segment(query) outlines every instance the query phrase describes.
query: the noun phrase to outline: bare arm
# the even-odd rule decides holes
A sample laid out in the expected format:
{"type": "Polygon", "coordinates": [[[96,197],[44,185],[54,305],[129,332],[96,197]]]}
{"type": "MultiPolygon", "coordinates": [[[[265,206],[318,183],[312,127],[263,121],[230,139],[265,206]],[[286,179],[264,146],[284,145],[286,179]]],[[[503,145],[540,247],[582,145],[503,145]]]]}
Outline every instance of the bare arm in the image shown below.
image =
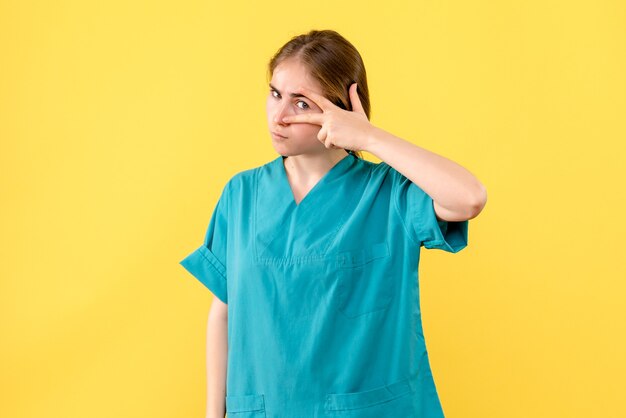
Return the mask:
{"type": "Polygon", "coordinates": [[[226,412],[225,407],[226,383],[227,355],[228,350],[227,343],[227,327],[228,323],[227,304],[223,303],[220,299],[214,296],[209,313],[207,331],[207,405],[206,418],[224,418],[226,412]]]}
{"type": "Polygon", "coordinates": [[[442,156],[418,146],[379,128],[374,127],[369,136],[365,149],[387,163],[420,187],[433,199],[435,212],[438,219],[453,221],[459,221],[475,218],[483,209],[487,200],[486,188],[475,176],[462,166],[442,156]]]}

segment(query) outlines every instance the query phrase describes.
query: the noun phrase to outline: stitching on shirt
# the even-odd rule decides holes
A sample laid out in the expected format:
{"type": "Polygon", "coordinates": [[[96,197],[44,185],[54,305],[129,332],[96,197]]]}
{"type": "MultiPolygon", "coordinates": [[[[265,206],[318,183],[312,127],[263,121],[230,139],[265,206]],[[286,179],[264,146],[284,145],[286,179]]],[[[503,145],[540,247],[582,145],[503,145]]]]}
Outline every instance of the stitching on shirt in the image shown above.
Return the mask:
{"type": "MultiPolygon", "coordinates": [[[[226,281],[226,278],[224,272],[225,272],[225,268],[224,267],[219,260],[215,259],[215,260],[208,257],[205,252],[200,252],[203,258],[207,260],[217,271],[221,276],[224,281],[226,281]]],[[[207,251],[211,251],[208,248],[204,247],[207,251]]]]}
{"type": "Polygon", "coordinates": [[[313,255],[309,256],[289,257],[256,257],[256,262],[263,264],[308,264],[311,262],[327,263],[332,257],[321,255],[313,255]]]}
{"type": "Polygon", "coordinates": [[[373,389],[362,392],[338,394],[327,394],[326,398],[325,407],[328,410],[337,411],[354,410],[371,407],[389,402],[408,395],[415,392],[414,382],[409,378],[378,388],[373,389]],[[382,399],[370,401],[362,401],[352,405],[342,405],[347,400],[350,404],[349,398],[356,397],[366,397],[373,392],[380,393],[384,392],[387,394],[382,399]],[[397,389],[400,389],[395,393],[393,391],[397,389]],[[346,399],[341,401],[342,397],[346,399]]]}
{"type": "MultiPolygon", "coordinates": [[[[332,232],[333,239],[328,241],[327,245],[323,248],[323,254],[327,254],[328,250],[336,241],[339,235],[339,233],[345,226],[345,220],[348,215],[348,211],[343,211],[342,217],[338,221],[338,227],[332,232]]],[[[355,201],[357,197],[358,193],[353,193],[352,197],[346,207],[351,207],[355,201]]],[[[365,183],[369,182],[371,178],[372,174],[371,168],[368,172],[368,177],[365,181],[365,183]]],[[[354,165],[357,161],[354,161],[350,163],[354,165]]]]}
{"type": "MultiPolygon", "coordinates": [[[[444,244],[449,246],[449,245],[445,238],[449,225],[449,221],[441,220],[436,219],[436,213],[434,209],[434,200],[429,195],[425,194],[426,199],[430,201],[430,206],[427,210],[429,213],[425,215],[429,218],[431,214],[430,212],[432,209],[432,214],[436,221],[437,227],[443,238],[444,239],[438,240],[440,239],[425,240],[423,241],[425,248],[432,248],[432,247],[444,244]],[[442,223],[446,225],[442,227],[442,223]]],[[[426,229],[427,227],[426,222],[420,225],[420,232],[423,237],[430,237],[430,231],[426,229]]]]}
{"type": "Polygon", "coordinates": [[[258,258],[257,239],[256,227],[257,223],[257,213],[258,201],[257,203],[258,195],[258,174],[260,170],[255,170],[254,173],[253,190],[254,194],[252,206],[253,213],[252,232],[252,237],[254,253],[254,258],[258,258]]]}
{"type": "MultiPolygon", "coordinates": [[[[396,194],[392,187],[392,204],[403,228],[407,234],[410,240],[419,247],[421,246],[421,242],[415,240],[407,227],[403,218],[400,213],[398,205],[395,197],[396,194]]],[[[389,168],[388,172],[388,176],[390,171],[393,176],[395,173],[391,172],[393,168],[384,162],[389,168]]],[[[392,181],[392,185],[397,189],[399,185],[392,181]]],[[[402,174],[399,171],[398,174],[402,174]]]]}

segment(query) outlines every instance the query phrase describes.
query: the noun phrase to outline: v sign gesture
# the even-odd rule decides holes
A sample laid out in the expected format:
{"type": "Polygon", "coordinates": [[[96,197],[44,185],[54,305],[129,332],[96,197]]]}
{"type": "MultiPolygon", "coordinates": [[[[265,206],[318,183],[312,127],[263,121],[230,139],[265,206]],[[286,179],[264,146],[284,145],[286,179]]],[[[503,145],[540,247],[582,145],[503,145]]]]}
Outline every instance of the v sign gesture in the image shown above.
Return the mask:
{"type": "Polygon", "coordinates": [[[301,114],[283,117],[282,121],[288,123],[307,123],[320,125],[321,128],[317,136],[318,140],[324,143],[326,148],[340,148],[357,151],[365,149],[367,141],[375,127],[370,123],[358,97],[357,88],[357,83],[353,83],[349,89],[349,95],[353,111],[347,111],[337,106],[325,97],[301,86],[296,92],[306,96],[322,109],[322,113],[315,113],[301,114]]]}

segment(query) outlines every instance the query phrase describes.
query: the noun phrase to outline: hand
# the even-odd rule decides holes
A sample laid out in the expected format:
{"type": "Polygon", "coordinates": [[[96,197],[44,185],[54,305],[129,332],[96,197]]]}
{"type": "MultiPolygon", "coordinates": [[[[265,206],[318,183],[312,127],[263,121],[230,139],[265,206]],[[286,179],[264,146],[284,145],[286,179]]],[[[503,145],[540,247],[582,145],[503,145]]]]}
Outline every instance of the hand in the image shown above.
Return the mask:
{"type": "Polygon", "coordinates": [[[306,96],[322,109],[322,113],[310,113],[283,117],[282,121],[288,123],[308,123],[322,125],[317,137],[328,148],[341,148],[351,150],[363,150],[371,132],[375,127],[368,120],[357,93],[357,83],[353,83],[348,90],[353,111],[347,111],[337,106],[325,97],[301,86],[297,92],[306,96]]]}

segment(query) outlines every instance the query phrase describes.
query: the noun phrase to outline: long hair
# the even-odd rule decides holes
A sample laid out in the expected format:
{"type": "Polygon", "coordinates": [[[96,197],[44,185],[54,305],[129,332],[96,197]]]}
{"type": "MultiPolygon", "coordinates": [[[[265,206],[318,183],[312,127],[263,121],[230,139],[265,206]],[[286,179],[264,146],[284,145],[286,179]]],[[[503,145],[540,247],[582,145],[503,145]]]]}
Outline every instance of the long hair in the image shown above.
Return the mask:
{"type": "MultiPolygon", "coordinates": [[[[362,59],[356,48],[347,40],[337,32],[333,30],[312,30],[307,33],[293,37],[276,52],[269,62],[268,69],[268,83],[271,78],[276,67],[286,59],[296,58],[307,68],[310,74],[321,86],[323,95],[337,106],[345,110],[352,111],[349,95],[349,86],[356,82],[358,86],[357,92],[366,115],[369,121],[371,109],[365,67],[362,59]]],[[[345,150],[358,158],[362,158],[361,151],[345,150]]]]}

